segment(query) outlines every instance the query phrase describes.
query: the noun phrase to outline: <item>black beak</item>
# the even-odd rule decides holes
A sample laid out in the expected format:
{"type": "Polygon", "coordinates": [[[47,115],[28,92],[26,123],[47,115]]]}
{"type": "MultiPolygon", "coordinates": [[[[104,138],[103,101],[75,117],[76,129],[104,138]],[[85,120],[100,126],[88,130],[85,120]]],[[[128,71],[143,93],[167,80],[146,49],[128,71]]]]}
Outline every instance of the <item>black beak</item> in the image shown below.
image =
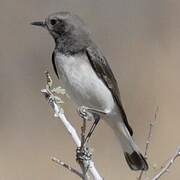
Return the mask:
{"type": "Polygon", "coordinates": [[[43,21],[35,21],[37,22],[32,22],[31,25],[43,27],[46,27],[46,23],[43,21]]]}

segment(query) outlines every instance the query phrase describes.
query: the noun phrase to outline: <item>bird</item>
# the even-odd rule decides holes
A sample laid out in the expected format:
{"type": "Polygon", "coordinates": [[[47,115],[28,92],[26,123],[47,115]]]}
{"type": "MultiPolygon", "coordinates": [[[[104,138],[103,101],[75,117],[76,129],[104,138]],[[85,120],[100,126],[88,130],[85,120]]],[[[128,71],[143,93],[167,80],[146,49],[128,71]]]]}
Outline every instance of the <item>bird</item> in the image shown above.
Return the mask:
{"type": "Polygon", "coordinates": [[[52,62],[54,70],[57,76],[61,81],[68,94],[77,108],[82,106],[94,109],[98,111],[100,117],[103,118],[112,129],[120,143],[126,160],[131,170],[135,171],[140,170],[144,171],[148,169],[148,164],[133,139],[133,131],[128,122],[127,117],[122,104],[117,81],[107,60],[92,38],[91,39],[91,34],[87,26],[84,22],[78,15],[68,12],[56,12],[49,15],[45,20],[32,22],[32,25],[43,27],[48,31],[54,40],[55,46],[52,56],[52,62]]]}

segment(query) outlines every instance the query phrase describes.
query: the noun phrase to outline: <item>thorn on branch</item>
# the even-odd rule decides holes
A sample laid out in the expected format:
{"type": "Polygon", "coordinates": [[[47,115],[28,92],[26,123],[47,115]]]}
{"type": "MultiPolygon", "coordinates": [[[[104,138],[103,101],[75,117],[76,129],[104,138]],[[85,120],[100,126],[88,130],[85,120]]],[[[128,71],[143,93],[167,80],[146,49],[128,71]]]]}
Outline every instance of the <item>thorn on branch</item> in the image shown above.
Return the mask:
{"type": "Polygon", "coordinates": [[[45,73],[47,84],[48,87],[51,88],[53,83],[52,80],[52,79],[48,71],[46,69],[45,73]]]}

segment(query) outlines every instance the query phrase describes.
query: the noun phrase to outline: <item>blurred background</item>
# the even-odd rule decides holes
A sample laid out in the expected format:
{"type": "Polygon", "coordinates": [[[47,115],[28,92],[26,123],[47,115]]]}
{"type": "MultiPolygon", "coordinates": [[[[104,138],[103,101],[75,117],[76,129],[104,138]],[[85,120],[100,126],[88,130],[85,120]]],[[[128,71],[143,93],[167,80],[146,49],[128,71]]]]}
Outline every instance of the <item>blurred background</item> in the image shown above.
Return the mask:
{"type": "MultiPolygon", "coordinates": [[[[174,153],[176,148],[180,143],[180,73],[180,0],[174,0],[91,0],[22,0],[1,0],[0,13],[0,85],[0,180],[39,180],[80,179],[73,174],[51,162],[50,157],[54,156],[76,167],[75,156],[75,146],[61,122],[53,117],[53,113],[47,103],[41,95],[40,90],[45,87],[44,71],[48,68],[57,86],[59,83],[53,71],[51,63],[51,56],[54,46],[53,40],[45,30],[28,25],[31,21],[44,19],[48,14],[58,11],[70,11],[82,17],[91,30],[92,36],[104,53],[110,64],[118,81],[124,106],[130,123],[134,130],[134,139],[144,152],[144,149],[150,121],[154,117],[155,109],[159,105],[159,114],[153,131],[153,135],[149,151],[150,171],[146,174],[150,177],[159,170],[151,169],[154,164],[158,168],[174,153]]],[[[108,180],[126,179],[135,180],[138,174],[129,170],[126,164],[120,147],[111,130],[104,121],[100,123],[91,141],[91,146],[94,150],[94,159],[97,167],[102,176],[108,180]]],[[[65,112],[75,127],[79,128],[81,122],[69,99],[64,105],[65,112]]],[[[161,179],[167,180],[171,179],[178,180],[180,176],[180,161],[177,160],[171,171],[161,179]]]]}

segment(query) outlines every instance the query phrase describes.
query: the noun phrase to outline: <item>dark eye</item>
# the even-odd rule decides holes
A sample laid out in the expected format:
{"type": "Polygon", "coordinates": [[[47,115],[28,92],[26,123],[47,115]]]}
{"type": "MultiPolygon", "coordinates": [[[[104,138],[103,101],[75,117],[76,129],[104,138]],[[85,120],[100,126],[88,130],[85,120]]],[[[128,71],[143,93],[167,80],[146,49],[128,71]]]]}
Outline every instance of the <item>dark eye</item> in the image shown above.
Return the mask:
{"type": "Polygon", "coordinates": [[[50,22],[51,25],[55,25],[57,22],[57,20],[55,19],[51,19],[50,22]]]}

